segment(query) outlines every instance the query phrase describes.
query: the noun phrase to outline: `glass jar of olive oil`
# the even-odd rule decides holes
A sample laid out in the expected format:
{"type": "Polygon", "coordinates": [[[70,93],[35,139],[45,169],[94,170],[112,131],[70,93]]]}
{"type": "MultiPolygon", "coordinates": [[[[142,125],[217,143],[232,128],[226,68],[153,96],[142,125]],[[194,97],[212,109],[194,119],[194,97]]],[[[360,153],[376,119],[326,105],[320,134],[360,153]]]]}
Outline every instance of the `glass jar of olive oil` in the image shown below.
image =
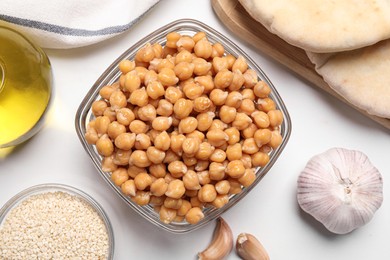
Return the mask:
{"type": "Polygon", "coordinates": [[[20,33],[10,28],[6,27],[0,25],[0,148],[17,145],[25,141],[38,132],[42,125],[45,113],[49,106],[52,89],[52,75],[50,62],[45,52],[20,33]]]}

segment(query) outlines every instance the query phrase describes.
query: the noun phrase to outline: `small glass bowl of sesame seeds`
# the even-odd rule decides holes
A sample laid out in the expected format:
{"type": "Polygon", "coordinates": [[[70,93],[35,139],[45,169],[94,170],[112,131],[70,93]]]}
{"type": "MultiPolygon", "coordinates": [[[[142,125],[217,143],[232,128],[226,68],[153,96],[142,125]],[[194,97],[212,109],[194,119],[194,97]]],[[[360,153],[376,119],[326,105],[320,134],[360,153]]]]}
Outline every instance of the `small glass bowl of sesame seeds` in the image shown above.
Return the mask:
{"type": "Polygon", "coordinates": [[[102,259],[113,260],[114,248],[114,238],[111,224],[106,214],[100,205],[89,195],[71,186],[60,184],[42,184],[27,188],[10,199],[0,210],[0,255],[0,259],[102,259]]]}

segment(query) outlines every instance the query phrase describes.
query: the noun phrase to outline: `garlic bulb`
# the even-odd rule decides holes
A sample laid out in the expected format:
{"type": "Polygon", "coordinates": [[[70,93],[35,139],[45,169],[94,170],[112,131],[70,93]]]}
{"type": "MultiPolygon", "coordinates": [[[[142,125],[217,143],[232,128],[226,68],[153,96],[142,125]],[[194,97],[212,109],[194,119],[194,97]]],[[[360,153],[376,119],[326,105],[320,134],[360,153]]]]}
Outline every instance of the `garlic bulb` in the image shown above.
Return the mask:
{"type": "Polygon", "coordinates": [[[370,221],[377,209],[381,206],[383,199],[383,184],[380,172],[371,163],[366,155],[360,151],[350,150],[342,148],[333,148],[323,153],[311,158],[299,176],[298,181],[297,197],[300,207],[320,222],[330,231],[337,234],[346,234],[363,225],[370,221]]]}

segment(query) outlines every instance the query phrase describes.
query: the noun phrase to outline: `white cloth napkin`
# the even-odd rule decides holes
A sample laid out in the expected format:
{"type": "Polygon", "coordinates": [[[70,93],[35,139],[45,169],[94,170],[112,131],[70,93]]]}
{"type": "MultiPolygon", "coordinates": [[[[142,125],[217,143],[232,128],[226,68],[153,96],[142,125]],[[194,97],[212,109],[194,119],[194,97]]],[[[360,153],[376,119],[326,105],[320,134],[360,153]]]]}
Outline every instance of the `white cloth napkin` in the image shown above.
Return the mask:
{"type": "Polygon", "coordinates": [[[14,28],[23,33],[43,48],[72,48],[90,45],[117,35],[126,31],[132,27],[142,16],[159,2],[159,0],[0,0],[0,24],[6,25],[14,28]]]}

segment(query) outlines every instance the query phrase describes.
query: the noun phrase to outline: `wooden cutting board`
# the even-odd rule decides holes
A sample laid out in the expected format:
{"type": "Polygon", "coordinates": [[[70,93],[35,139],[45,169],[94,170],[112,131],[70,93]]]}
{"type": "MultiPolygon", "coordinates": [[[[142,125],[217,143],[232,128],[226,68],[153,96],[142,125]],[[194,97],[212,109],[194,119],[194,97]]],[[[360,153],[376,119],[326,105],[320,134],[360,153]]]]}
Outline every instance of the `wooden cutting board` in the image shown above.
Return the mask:
{"type": "Polygon", "coordinates": [[[314,66],[307,57],[305,51],[289,44],[277,36],[271,33],[263,26],[252,18],[250,16],[237,0],[211,0],[212,6],[214,11],[224,25],[239,37],[253,46],[264,54],[268,55],[273,59],[284,65],[309,82],[354,108],[361,113],[387,128],[390,129],[390,119],[383,118],[371,115],[351,104],[329,87],[319,74],[315,71],[314,66]]]}

